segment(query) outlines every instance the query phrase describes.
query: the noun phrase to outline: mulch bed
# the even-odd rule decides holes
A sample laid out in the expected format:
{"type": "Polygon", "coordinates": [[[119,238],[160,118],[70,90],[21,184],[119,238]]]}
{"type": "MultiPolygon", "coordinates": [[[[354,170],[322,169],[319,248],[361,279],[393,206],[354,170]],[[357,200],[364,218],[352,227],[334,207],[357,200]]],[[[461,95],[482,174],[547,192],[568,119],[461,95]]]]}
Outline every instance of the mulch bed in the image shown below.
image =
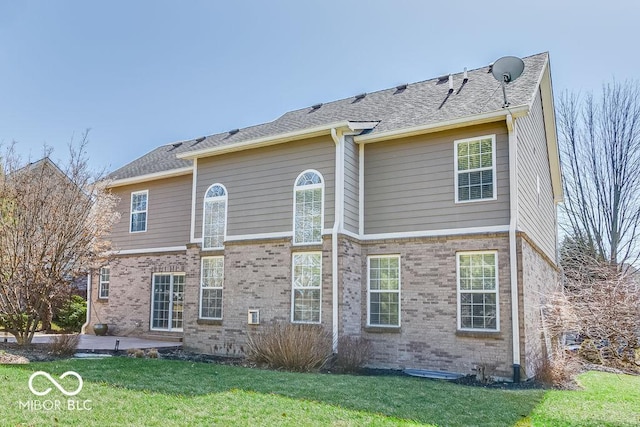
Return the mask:
{"type": "Polygon", "coordinates": [[[47,344],[33,344],[26,346],[19,346],[15,343],[0,343],[0,364],[28,363],[32,362],[51,361],[65,358],[51,354],[47,344]]]}

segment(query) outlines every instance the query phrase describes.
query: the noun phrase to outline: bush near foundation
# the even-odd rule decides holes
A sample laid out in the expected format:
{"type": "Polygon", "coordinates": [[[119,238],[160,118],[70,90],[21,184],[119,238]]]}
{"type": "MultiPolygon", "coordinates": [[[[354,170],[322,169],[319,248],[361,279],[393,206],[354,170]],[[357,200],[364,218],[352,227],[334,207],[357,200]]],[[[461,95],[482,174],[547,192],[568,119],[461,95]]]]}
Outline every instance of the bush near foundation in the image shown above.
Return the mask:
{"type": "Polygon", "coordinates": [[[371,343],[366,339],[362,337],[346,336],[339,337],[338,346],[338,351],[335,363],[337,368],[344,372],[358,372],[368,361],[371,353],[372,347],[371,343]]]}
{"type": "Polygon", "coordinates": [[[328,361],[332,353],[332,337],[325,329],[318,325],[294,324],[279,322],[275,322],[264,326],[259,332],[250,333],[248,337],[248,359],[259,364],[264,364],[273,369],[281,369],[298,372],[307,372],[319,369],[328,361]]]}

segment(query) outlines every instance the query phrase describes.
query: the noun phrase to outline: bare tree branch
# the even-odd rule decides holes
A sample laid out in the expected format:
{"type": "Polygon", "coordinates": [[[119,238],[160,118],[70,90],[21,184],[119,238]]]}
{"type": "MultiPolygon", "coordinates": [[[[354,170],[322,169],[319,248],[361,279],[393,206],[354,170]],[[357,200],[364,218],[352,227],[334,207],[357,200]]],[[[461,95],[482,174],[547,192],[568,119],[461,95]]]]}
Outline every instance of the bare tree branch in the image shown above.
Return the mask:
{"type": "Polygon", "coordinates": [[[46,158],[41,161],[24,166],[16,154],[13,146],[8,147],[2,160],[2,169],[0,173],[0,319],[7,331],[15,335],[18,343],[25,344],[30,342],[44,313],[50,310],[51,302],[64,293],[73,279],[100,265],[110,247],[107,237],[112,225],[117,219],[114,196],[107,192],[103,186],[95,185],[96,180],[88,170],[86,148],[88,135],[85,131],[79,144],[70,146],[69,161],[62,170],[47,158],[52,152],[45,147],[46,158]]]}
{"type": "Polygon", "coordinates": [[[602,93],[598,101],[591,95],[582,98],[575,94],[564,93],[559,101],[558,112],[559,132],[564,173],[565,204],[563,210],[563,227],[568,236],[592,254],[594,258],[605,260],[610,264],[620,266],[636,262],[640,254],[637,237],[640,231],[640,88],[637,82],[627,82],[623,84],[614,81],[603,86],[602,93]]]}

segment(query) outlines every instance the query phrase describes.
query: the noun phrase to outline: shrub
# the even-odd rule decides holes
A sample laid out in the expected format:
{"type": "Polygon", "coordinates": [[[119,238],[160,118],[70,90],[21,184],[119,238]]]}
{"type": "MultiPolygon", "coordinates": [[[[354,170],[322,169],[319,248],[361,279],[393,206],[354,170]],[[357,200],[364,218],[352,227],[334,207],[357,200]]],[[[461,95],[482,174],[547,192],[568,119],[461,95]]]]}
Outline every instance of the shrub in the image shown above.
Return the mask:
{"type": "Polygon", "coordinates": [[[87,305],[85,300],[81,296],[73,295],[69,300],[64,303],[58,312],[55,321],[60,327],[67,331],[80,332],[81,329],[86,320],[87,305]]]}
{"type": "Polygon", "coordinates": [[[282,369],[299,372],[306,372],[317,369],[324,365],[331,356],[332,350],[332,336],[320,325],[294,324],[275,322],[265,326],[263,330],[248,336],[248,360],[261,364],[265,364],[271,368],[282,369]]]}
{"type": "Polygon", "coordinates": [[[538,362],[536,368],[536,380],[543,384],[560,388],[572,388],[574,385],[573,379],[579,370],[580,365],[571,354],[559,349],[552,354],[551,357],[542,357],[538,362]]]}
{"type": "Polygon", "coordinates": [[[344,372],[356,372],[360,370],[369,359],[372,349],[371,342],[362,337],[344,336],[339,338],[338,345],[338,351],[336,359],[336,366],[344,372]]]}
{"type": "Polygon", "coordinates": [[[60,356],[70,356],[75,353],[79,343],[80,337],[78,334],[61,334],[53,337],[49,345],[49,349],[52,354],[60,356]]]}

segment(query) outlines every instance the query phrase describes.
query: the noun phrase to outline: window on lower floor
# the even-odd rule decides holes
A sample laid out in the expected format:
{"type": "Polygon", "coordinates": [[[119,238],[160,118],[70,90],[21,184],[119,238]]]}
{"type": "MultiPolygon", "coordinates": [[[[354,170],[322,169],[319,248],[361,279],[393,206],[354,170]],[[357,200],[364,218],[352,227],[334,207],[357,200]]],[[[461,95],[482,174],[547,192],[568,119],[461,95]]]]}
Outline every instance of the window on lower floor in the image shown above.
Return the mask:
{"type": "Polygon", "coordinates": [[[322,252],[310,252],[308,253],[296,253],[292,255],[292,281],[293,285],[292,300],[292,321],[304,323],[320,323],[322,271],[321,265],[322,259],[322,252]]]}
{"type": "Polygon", "coordinates": [[[216,257],[204,257],[201,261],[201,276],[200,299],[200,318],[207,319],[222,319],[222,304],[224,273],[224,257],[218,256],[216,257]]]}
{"type": "Polygon", "coordinates": [[[101,299],[108,299],[109,297],[110,272],[110,267],[101,267],[99,274],[99,288],[98,297],[101,299]]]}
{"type": "Polygon", "coordinates": [[[395,327],[400,326],[400,255],[386,255],[384,256],[372,256],[368,257],[368,325],[372,326],[395,327]]]}
{"type": "Polygon", "coordinates": [[[155,273],[153,276],[151,329],[157,330],[182,330],[183,326],[184,293],[185,277],[184,273],[155,273]]]}
{"type": "Polygon", "coordinates": [[[499,327],[498,278],[497,257],[497,251],[486,251],[484,252],[463,252],[457,253],[458,324],[458,329],[463,330],[497,331],[499,327]]]}

